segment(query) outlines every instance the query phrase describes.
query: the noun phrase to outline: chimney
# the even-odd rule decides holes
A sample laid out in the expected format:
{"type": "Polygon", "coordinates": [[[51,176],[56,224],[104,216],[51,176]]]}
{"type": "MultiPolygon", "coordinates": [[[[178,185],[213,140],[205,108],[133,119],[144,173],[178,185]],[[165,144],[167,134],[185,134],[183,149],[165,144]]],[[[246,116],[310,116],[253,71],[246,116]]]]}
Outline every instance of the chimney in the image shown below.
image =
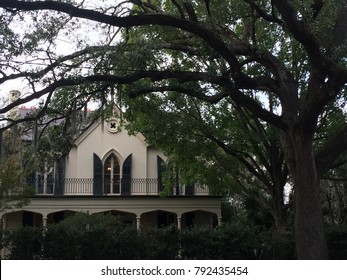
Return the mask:
{"type": "Polygon", "coordinates": [[[9,93],[9,104],[13,103],[14,102],[20,98],[21,92],[17,90],[10,90],[9,93]]]}
{"type": "MultiPolygon", "coordinates": [[[[21,94],[21,92],[17,90],[10,90],[9,93],[9,100],[8,104],[11,104],[20,98],[21,94]]],[[[8,113],[8,117],[14,119],[18,117],[18,108],[12,108],[8,113]]]]}

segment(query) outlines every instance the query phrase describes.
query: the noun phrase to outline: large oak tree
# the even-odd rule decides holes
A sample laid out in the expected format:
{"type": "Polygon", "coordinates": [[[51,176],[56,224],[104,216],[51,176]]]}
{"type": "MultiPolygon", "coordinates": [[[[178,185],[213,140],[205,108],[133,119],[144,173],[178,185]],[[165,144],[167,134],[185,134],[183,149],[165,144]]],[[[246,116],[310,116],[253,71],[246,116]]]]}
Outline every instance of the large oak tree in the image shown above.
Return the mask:
{"type": "Polygon", "coordinates": [[[240,197],[238,202],[244,205],[257,205],[256,209],[258,213],[265,213],[270,217],[269,222],[281,233],[291,228],[289,221],[290,214],[291,198],[288,172],[280,142],[278,129],[263,123],[257,119],[252,118],[248,112],[239,107],[234,105],[230,99],[221,100],[216,104],[212,104],[189,97],[170,92],[166,94],[159,94],[155,93],[129,100],[124,98],[123,106],[126,106],[125,115],[127,122],[127,129],[132,133],[140,132],[144,134],[147,141],[162,150],[168,157],[168,163],[166,175],[169,187],[176,184],[173,179],[179,180],[178,184],[192,185],[197,182],[210,186],[213,192],[223,194],[226,199],[240,197]]]}
{"type": "Polygon", "coordinates": [[[227,99],[248,112],[254,117],[275,127],[281,131],[281,142],[288,168],[293,177],[295,190],[295,233],[298,258],[311,259],[327,258],[320,198],[320,179],[326,171],[337,164],[347,148],[347,123],[343,122],[317,145],[314,140],[322,118],[331,107],[341,106],[346,97],[347,69],[346,52],[347,20],[347,0],[322,1],[276,0],[187,1],[182,0],[162,1],[124,1],[114,4],[92,1],[30,1],[2,0],[0,4],[1,10],[1,63],[0,84],[12,80],[25,80],[30,87],[30,93],[10,104],[5,104],[0,110],[2,114],[19,105],[47,94],[46,105],[57,88],[83,86],[86,94],[90,91],[94,99],[103,98],[114,85],[127,85],[121,93],[132,98],[152,92],[170,92],[187,95],[212,103],[227,99]],[[76,48],[65,55],[57,54],[57,42],[63,38],[76,41],[76,48]],[[140,40],[133,40],[134,35],[142,33],[147,34],[140,40]],[[118,27],[122,32],[122,40],[117,40],[118,27]]]}

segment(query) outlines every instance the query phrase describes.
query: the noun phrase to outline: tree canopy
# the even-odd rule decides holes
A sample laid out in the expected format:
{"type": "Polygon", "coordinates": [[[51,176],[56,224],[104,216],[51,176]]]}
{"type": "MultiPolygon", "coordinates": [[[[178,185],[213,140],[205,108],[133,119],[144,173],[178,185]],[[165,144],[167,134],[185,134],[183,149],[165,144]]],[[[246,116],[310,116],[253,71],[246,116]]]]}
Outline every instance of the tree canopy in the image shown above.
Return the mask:
{"type": "MultiPolygon", "coordinates": [[[[150,94],[155,95],[170,94],[168,102],[178,96],[188,96],[216,106],[215,110],[222,108],[224,102],[231,115],[224,115],[223,122],[232,122],[234,109],[238,107],[252,117],[254,121],[277,130],[288,170],[292,177],[295,190],[295,239],[299,258],[325,258],[326,254],[320,198],[320,180],[331,168],[343,165],[347,147],[347,124],[345,120],[347,72],[347,2],[343,0],[322,1],[272,0],[189,1],[185,0],[157,1],[123,1],[112,3],[101,1],[33,1],[1,0],[0,84],[15,80],[27,83],[27,95],[1,107],[0,113],[5,114],[15,107],[38,98],[45,97],[45,109],[49,107],[52,95],[64,95],[62,88],[76,89],[75,94],[70,97],[83,102],[106,100],[113,88],[120,88],[119,99],[134,98],[150,94]],[[327,116],[339,110],[343,118],[321,134],[327,116]],[[59,50],[62,40],[70,41],[68,54],[59,50]]],[[[3,130],[14,122],[7,122],[3,130]]],[[[108,102],[100,102],[101,108],[108,102]]]]}
{"type": "Polygon", "coordinates": [[[21,135],[17,129],[12,131],[1,132],[0,135],[1,148],[0,155],[0,211],[5,211],[9,209],[22,207],[30,202],[30,197],[34,194],[34,190],[30,183],[27,179],[31,174],[33,170],[33,161],[31,155],[31,147],[21,142],[19,135],[21,135]]]}

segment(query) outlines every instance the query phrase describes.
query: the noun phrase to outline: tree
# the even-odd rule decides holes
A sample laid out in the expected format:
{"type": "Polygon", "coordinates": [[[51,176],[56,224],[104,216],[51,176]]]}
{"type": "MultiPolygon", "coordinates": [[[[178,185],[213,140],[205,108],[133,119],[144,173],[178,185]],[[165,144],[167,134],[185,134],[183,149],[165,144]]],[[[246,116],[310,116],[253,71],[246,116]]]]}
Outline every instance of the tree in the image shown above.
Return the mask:
{"type": "MultiPolygon", "coordinates": [[[[169,166],[176,165],[179,172],[179,177],[184,184],[188,185],[197,182],[208,185],[216,193],[221,193],[231,198],[238,194],[250,201],[256,201],[262,210],[272,217],[272,222],[277,229],[282,230],[288,226],[287,222],[289,203],[285,202],[284,188],[288,180],[288,170],[285,164],[284,155],[280,145],[279,137],[279,131],[252,118],[247,112],[237,107],[231,109],[231,100],[222,100],[217,104],[211,104],[186,96],[178,96],[173,93],[165,95],[152,94],[127,101],[127,106],[125,116],[128,122],[127,129],[131,132],[142,132],[145,136],[147,141],[164,151],[169,158],[169,166]]],[[[168,176],[173,176],[168,171],[168,176]]]]}
{"type": "Polygon", "coordinates": [[[11,156],[4,162],[0,164],[0,202],[0,210],[3,211],[7,209],[16,208],[20,207],[29,203],[31,195],[33,195],[33,189],[31,185],[25,181],[25,174],[21,168],[19,158],[15,156],[11,156]]]}
{"type": "Polygon", "coordinates": [[[14,129],[5,133],[1,133],[1,142],[0,171],[0,210],[5,211],[12,208],[18,208],[29,203],[30,199],[34,192],[34,188],[27,179],[32,171],[32,159],[30,153],[31,149],[28,150],[26,146],[22,143],[18,129],[14,129]]]}
{"type": "Polygon", "coordinates": [[[2,8],[1,26],[3,35],[0,83],[11,80],[24,78],[30,86],[31,93],[1,109],[0,113],[5,113],[14,107],[47,94],[52,94],[57,88],[76,85],[99,88],[101,94],[116,84],[128,84],[123,94],[132,98],[152,92],[173,92],[178,95],[184,94],[213,104],[228,98],[255,117],[281,131],[281,142],[289,171],[293,177],[295,192],[295,237],[298,257],[302,259],[327,258],[320,198],[320,179],[347,149],[347,125],[344,121],[335,132],[328,135],[319,146],[314,141],[321,118],[329,106],[336,106],[337,101],[346,99],[347,70],[346,66],[347,4],[345,0],[323,1],[276,0],[190,1],[124,1],[118,4],[96,4],[68,1],[31,1],[3,0],[0,4],[2,8]],[[64,56],[57,55],[54,49],[60,32],[67,36],[76,35],[77,51],[64,56]],[[92,45],[79,39],[78,26],[88,25],[90,35],[92,27],[100,26],[98,42],[92,45]],[[15,32],[14,25],[19,19],[27,21],[30,32],[15,32]],[[149,33],[141,42],[131,42],[131,32],[142,32],[149,33]],[[122,28],[125,35],[121,43],[116,40],[117,28],[122,28]],[[267,101],[255,98],[265,96],[267,101]],[[272,105],[278,106],[272,111],[272,105]]]}

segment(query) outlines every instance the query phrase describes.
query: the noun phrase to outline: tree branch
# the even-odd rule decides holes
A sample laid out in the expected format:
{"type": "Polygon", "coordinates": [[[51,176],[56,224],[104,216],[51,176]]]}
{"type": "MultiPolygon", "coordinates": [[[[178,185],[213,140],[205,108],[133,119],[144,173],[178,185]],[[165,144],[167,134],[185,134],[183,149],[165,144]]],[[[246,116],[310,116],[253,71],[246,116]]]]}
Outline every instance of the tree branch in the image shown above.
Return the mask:
{"type": "Polygon", "coordinates": [[[73,17],[77,17],[99,22],[119,27],[127,27],[157,25],[178,28],[196,35],[202,39],[213,48],[218,51],[221,56],[227,61],[236,80],[240,77],[244,76],[235,55],[216,34],[208,29],[203,27],[192,21],[178,18],[174,16],[162,14],[148,14],[132,16],[127,16],[121,17],[109,15],[95,11],[76,7],[71,4],[54,1],[44,1],[26,2],[14,0],[4,0],[0,2],[0,7],[7,8],[12,8],[29,11],[36,10],[52,10],[68,14],[73,17]]]}
{"type": "MultiPolygon", "coordinates": [[[[180,83],[204,80],[204,81],[214,83],[220,84],[224,81],[224,77],[216,77],[203,72],[175,71],[171,71],[139,71],[134,73],[127,76],[119,76],[107,74],[100,74],[81,77],[62,78],[59,80],[54,81],[46,87],[39,91],[37,91],[26,97],[18,99],[5,107],[0,109],[0,114],[6,113],[11,109],[26,103],[35,99],[37,99],[50,92],[62,87],[69,86],[79,85],[85,83],[101,82],[105,83],[120,84],[130,84],[140,80],[148,78],[154,81],[159,81],[167,79],[176,79],[180,83]]],[[[33,73],[32,75],[34,76],[37,74],[33,73]]]]}

